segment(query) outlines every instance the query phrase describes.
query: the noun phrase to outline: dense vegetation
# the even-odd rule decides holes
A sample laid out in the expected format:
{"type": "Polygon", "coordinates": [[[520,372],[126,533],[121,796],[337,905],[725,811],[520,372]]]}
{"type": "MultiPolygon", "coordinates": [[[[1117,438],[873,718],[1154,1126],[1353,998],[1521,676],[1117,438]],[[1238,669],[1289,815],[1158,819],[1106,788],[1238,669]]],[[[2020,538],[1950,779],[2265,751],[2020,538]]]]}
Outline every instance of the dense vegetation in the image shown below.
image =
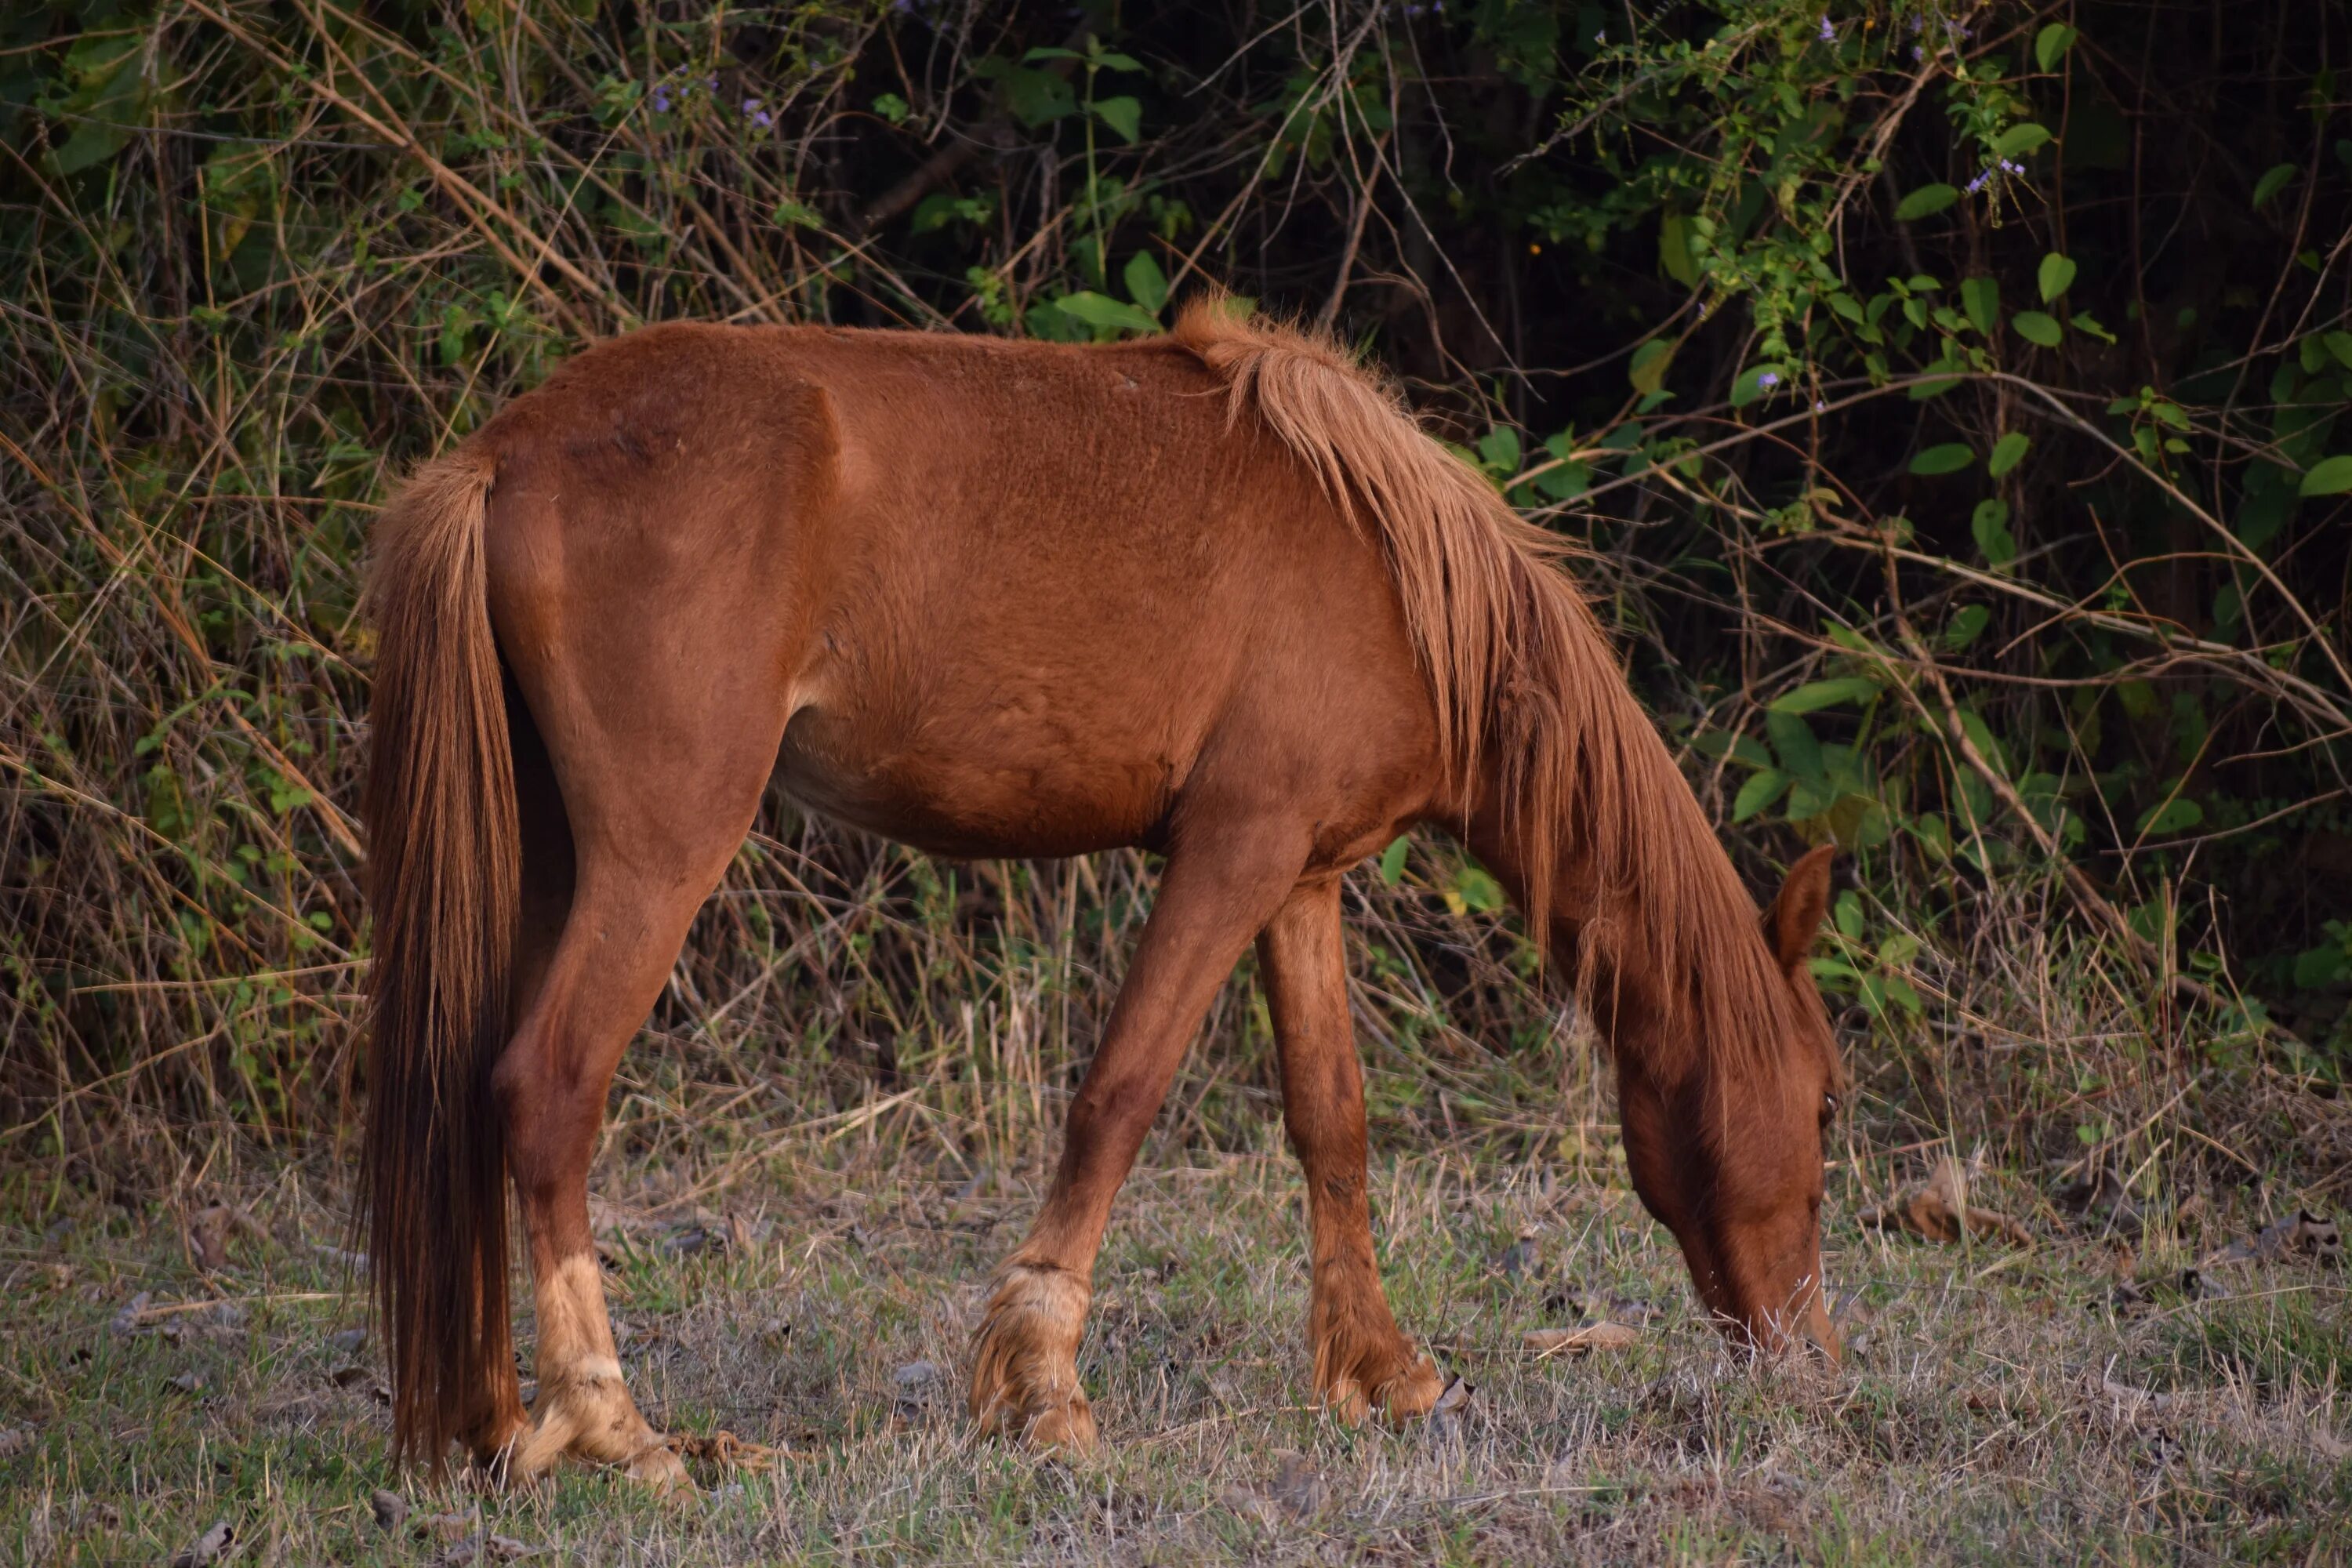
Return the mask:
{"type": "MultiPolygon", "coordinates": [[[[1642,688],[1755,879],[1809,840],[1854,852],[1824,978],[1878,1043],[1874,1114],[1961,1137],[2008,1129],[2137,1164],[2185,1077],[2308,1101],[2352,1070],[2352,132],[2342,76],[2352,16],[2303,0],[2148,5],[1717,0],[1643,6],[1465,0],[1410,5],[579,5],[80,0],[9,9],[0,52],[0,1137],[79,1158],[135,1127],[228,1126],[270,1142],[314,1137],[343,1102],[365,933],[352,798],[369,655],[353,566],[387,485],[588,338],[681,315],[1098,338],[1155,330],[1187,292],[1213,281],[1360,343],[1517,504],[1578,540],[1642,688]]],[[[780,805],[732,873],[665,1005],[667,1027],[809,1047],[843,1090],[921,1070],[960,1079],[984,1016],[1059,1008],[1024,1033],[1062,1084],[1143,893],[1133,868],[936,868],[797,822],[780,805]]],[[[1373,927],[1360,959],[1412,1064],[1475,1057],[1477,1072],[1377,1077],[1383,1117],[1442,1122],[1517,1094],[1496,1053],[1547,1035],[1515,948],[1446,921],[1496,905],[1494,883],[1442,843],[1392,850],[1357,894],[1373,927]]],[[[1219,1023],[1246,1046],[1264,1035],[1245,1006],[1219,1023]]]]}

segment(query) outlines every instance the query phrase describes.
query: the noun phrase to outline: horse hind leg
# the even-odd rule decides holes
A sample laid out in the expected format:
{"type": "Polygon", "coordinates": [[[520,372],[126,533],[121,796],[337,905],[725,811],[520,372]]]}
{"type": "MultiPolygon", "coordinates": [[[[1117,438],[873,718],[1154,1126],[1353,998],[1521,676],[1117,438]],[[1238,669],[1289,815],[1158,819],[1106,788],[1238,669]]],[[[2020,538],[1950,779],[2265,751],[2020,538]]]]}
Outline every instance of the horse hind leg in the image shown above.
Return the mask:
{"type": "Polygon", "coordinates": [[[1335,879],[1302,884],[1261,933],[1259,950],[1280,1061],[1286,1123],[1307,1177],[1311,1221],[1310,1342],[1316,1390],[1327,1407],[1349,1421],[1359,1421],[1376,1409],[1395,1424],[1427,1414],[1443,1388],[1436,1368],[1398,1329],[1381,1283],[1371,1241],[1367,1185],[1367,1133],[1360,1069],[1349,1016],[1339,883],[1335,879]]]}
{"type": "Polygon", "coordinates": [[[614,1466],[663,1491],[692,1489],[680,1460],[636,1408],[623,1377],[586,1210],[587,1179],[614,1068],[667,981],[692,919],[749,827],[766,776],[760,743],[767,725],[755,719],[705,748],[664,753],[616,745],[561,769],[572,847],[568,900],[544,901],[562,922],[520,1022],[491,1076],[506,1128],[509,1166],[525,1224],[535,1298],[538,1394],[528,1426],[513,1436],[504,1457],[509,1479],[527,1482],[567,1458],[614,1466]]]}

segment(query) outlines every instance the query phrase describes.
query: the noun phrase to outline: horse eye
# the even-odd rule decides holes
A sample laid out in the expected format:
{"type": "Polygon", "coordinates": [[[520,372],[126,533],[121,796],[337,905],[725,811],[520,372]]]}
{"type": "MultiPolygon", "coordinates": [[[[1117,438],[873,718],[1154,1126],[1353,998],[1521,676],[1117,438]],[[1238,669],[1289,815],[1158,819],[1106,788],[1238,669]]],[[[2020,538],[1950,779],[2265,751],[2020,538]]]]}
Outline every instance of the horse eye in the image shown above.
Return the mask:
{"type": "Polygon", "coordinates": [[[1822,1122],[1825,1125],[1833,1119],[1840,1108],[1841,1102],[1836,1093],[1830,1091],[1823,1092],[1821,1114],[1822,1122]]]}

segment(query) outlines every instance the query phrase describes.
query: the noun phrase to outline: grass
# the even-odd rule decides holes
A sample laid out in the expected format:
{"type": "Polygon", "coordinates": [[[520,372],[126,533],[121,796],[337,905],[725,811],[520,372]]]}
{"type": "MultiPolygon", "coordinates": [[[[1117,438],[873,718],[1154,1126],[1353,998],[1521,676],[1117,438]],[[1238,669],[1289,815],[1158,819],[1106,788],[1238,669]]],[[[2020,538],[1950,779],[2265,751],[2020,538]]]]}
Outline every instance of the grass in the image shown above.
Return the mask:
{"type": "MultiPolygon", "coordinates": [[[[2352,1319],[2342,1274],[2291,1262],[2239,1270],[2227,1298],[2116,1310],[2110,1244],[1991,1173],[1978,1184],[2032,1217],[2032,1248],[1941,1248],[1853,1226],[1869,1193],[1847,1161],[1833,1182],[1830,1261],[1855,1351],[1843,1371],[1737,1363],[1695,1312],[1678,1258],[1629,1194],[1618,1161],[1498,1160],[1465,1142],[1384,1154],[1374,1174],[1388,1278],[1401,1318],[1475,1390],[1458,1415],[1408,1432],[1344,1428],[1305,1405],[1303,1194],[1269,1121],[1256,1147],[1203,1152],[1164,1132],[1128,1187],[1105,1252],[1082,1369],[1105,1425],[1099,1458],[1045,1463],[971,1434],[961,1408],[961,1352],[987,1272],[1033,1212],[1045,1168],[1035,1148],[1004,1164],[968,1163],[886,1113],[770,1135],[732,1156],[674,1162],[614,1145],[599,1171],[597,1223],[633,1389],[659,1426],[775,1447],[766,1469],[697,1461],[704,1495],[685,1506],[647,1500],[607,1475],[572,1471],[529,1496],[431,1488],[387,1471],[374,1348],[350,1343],[358,1308],[341,1290],[337,1173],[322,1163],[228,1160],[202,1181],[246,1214],[221,1269],[197,1272],[171,1205],[111,1204],[20,1166],[9,1178],[0,1247],[0,1425],[19,1435],[0,1468],[0,1552],[23,1563],[163,1562],[225,1519],[245,1562],[413,1563],[463,1558],[477,1542],[594,1563],[909,1562],[2344,1561],[2352,1552],[2352,1476],[2343,1362],[2352,1319]],[[1522,1332],[1603,1316],[1640,1328],[1638,1345],[1574,1363],[1531,1360],[1522,1332]],[[385,1531],[370,1499],[403,1488],[412,1520],[385,1531]],[[415,1521],[455,1514],[466,1539],[446,1542],[415,1521]]],[[[2252,1186],[2146,1212],[2137,1270],[2162,1279],[2263,1217],[2252,1186]]]]}

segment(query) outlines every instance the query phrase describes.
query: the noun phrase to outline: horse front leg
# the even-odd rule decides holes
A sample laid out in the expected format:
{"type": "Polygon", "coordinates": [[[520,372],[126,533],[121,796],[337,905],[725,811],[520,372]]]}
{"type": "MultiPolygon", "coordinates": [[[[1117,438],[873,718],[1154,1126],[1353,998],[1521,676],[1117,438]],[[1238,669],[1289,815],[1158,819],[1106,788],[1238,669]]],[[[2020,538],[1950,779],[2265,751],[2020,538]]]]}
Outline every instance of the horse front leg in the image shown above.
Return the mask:
{"type": "Polygon", "coordinates": [[[1297,876],[1308,848],[1306,831],[1294,824],[1255,828],[1220,821],[1171,849],[1156,901],[1102,1039],[1068,1116],[1061,1158],[1051,1189],[1024,1241],[1003,1264],[975,1336],[970,1410],[982,1426],[1047,1449],[1086,1450],[1097,1442],[1097,1426],[1075,1368],[1095,1266],[1112,1202],[1167,1094],[1186,1047],[1220,985],[1297,876]]]}
{"type": "Polygon", "coordinates": [[[1328,1408],[1352,1423],[1376,1409],[1395,1424],[1427,1414],[1443,1387],[1434,1365],[1398,1329],[1381,1286],[1372,1245],[1367,1184],[1367,1131],[1360,1069],[1349,1013],[1339,879],[1301,884],[1259,936],[1259,952],[1278,1050],[1286,1130],[1303,1167],[1309,1196],[1312,1260],[1308,1333],[1317,1393],[1328,1408]]]}

